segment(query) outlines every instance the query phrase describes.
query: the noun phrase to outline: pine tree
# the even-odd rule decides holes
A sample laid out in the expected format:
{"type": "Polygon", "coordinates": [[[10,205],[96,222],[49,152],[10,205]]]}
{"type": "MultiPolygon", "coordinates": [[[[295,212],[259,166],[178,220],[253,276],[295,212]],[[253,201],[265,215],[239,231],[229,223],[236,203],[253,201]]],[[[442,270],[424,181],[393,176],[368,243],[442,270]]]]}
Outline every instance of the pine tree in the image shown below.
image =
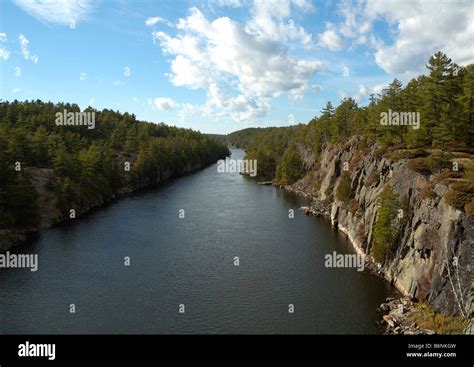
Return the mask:
{"type": "Polygon", "coordinates": [[[453,84],[451,80],[453,76],[454,66],[451,59],[441,52],[438,52],[430,58],[427,67],[430,73],[424,98],[425,102],[423,118],[423,122],[427,125],[428,135],[428,140],[436,147],[444,148],[446,142],[450,140],[450,126],[452,126],[452,117],[450,114],[455,97],[453,94],[453,84]]]}
{"type": "MultiPolygon", "coordinates": [[[[398,113],[403,111],[403,106],[401,93],[402,91],[402,83],[398,79],[394,79],[389,85],[388,87],[383,90],[383,96],[378,107],[380,112],[388,113],[390,110],[398,113]]],[[[406,127],[402,126],[393,126],[387,125],[385,126],[381,125],[381,134],[379,140],[383,145],[388,146],[401,143],[403,139],[403,136],[406,131],[406,127]]]]}
{"type": "Polygon", "coordinates": [[[327,142],[329,140],[330,136],[330,131],[332,124],[333,117],[335,113],[335,109],[330,101],[328,101],[326,105],[321,111],[321,117],[319,120],[319,125],[321,126],[320,131],[322,135],[322,140],[323,142],[327,142]]]}
{"type": "Polygon", "coordinates": [[[461,142],[468,147],[472,147],[474,143],[474,63],[464,68],[462,74],[463,81],[462,82],[462,93],[459,95],[458,100],[460,111],[458,122],[455,127],[454,135],[454,139],[461,142]]]}
{"type": "Polygon", "coordinates": [[[336,198],[347,203],[352,193],[351,182],[349,172],[345,171],[342,175],[339,183],[336,189],[336,198]]]}
{"type": "Polygon", "coordinates": [[[356,116],[357,104],[353,98],[347,98],[342,101],[340,105],[336,109],[332,121],[332,126],[331,132],[332,140],[334,143],[338,142],[344,138],[349,136],[356,131],[356,116]]]}
{"type": "Polygon", "coordinates": [[[377,262],[383,262],[390,248],[395,245],[395,241],[397,240],[397,231],[394,225],[394,221],[397,215],[398,209],[398,197],[396,193],[394,193],[390,185],[387,185],[383,190],[380,196],[380,205],[376,221],[374,225],[372,255],[377,262]]]}
{"type": "Polygon", "coordinates": [[[424,115],[422,113],[424,101],[423,100],[423,96],[425,93],[424,89],[426,88],[427,80],[427,76],[421,76],[412,80],[405,86],[401,96],[403,105],[405,111],[412,112],[420,114],[419,129],[412,128],[408,128],[404,137],[404,144],[408,147],[420,147],[428,144],[428,133],[427,126],[424,119],[424,115]]]}
{"type": "Polygon", "coordinates": [[[371,94],[369,98],[369,102],[367,114],[368,121],[367,122],[367,126],[366,133],[371,140],[377,140],[379,132],[381,129],[380,118],[380,114],[377,108],[377,103],[378,105],[379,99],[374,95],[376,94],[371,94]]]}
{"type": "Polygon", "coordinates": [[[278,173],[281,179],[281,183],[286,184],[292,183],[301,177],[303,171],[303,167],[301,159],[299,154],[295,147],[292,147],[287,150],[283,156],[278,173]]]}

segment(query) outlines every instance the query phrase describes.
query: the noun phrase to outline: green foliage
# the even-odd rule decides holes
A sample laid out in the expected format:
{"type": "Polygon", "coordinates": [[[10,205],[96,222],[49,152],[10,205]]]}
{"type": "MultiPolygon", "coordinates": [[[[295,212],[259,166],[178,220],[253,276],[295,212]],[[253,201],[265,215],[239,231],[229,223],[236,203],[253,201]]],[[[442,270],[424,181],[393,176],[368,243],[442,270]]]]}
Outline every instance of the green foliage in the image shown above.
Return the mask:
{"type": "Polygon", "coordinates": [[[293,148],[287,150],[283,156],[282,160],[280,164],[277,169],[277,176],[276,178],[277,182],[284,184],[288,184],[292,183],[302,177],[303,171],[303,166],[302,161],[298,152],[296,148],[292,147],[293,148]]]}
{"type": "Polygon", "coordinates": [[[466,172],[466,180],[467,178],[470,182],[474,182],[474,164],[472,164],[468,166],[466,172]]]}
{"type": "Polygon", "coordinates": [[[21,228],[26,227],[35,226],[39,223],[39,219],[37,197],[37,193],[28,178],[19,172],[15,178],[6,189],[8,196],[5,205],[10,216],[10,219],[6,222],[13,226],[21,228]]]}
{"type": "Polygon", "coordinates": [[[420,330],[431,330],[438,334],[463,334],[468,322],[467,318],[456,316],[449,316],[441,314],[435,312],[429,304],[425,302],[422,302],[415,304],[415,309],[409,316],[409,320],[419,326],[420,330]]]}
{"type": "Polygon", "coordinates": [[[280,167],[283,156],[290,143],[290,139],[294,139],[298,136],[297,131],[300,127],[287,127],[277,128],[274,127],[270,128],[252,128],[246,129],[229,134],[228,139],[230,144],[246,150],[246,154],[245,159],[253,160],[257,160],[257,171],[258,177],[269,179],[275,178],[277,174],[280,175],[281,167],[280,167]]]}
{"type": "Polygon", "coordinates": [[[427,157],[427,163],[430,167],[433,172],[436,173],[441,173],[442,170],[447,169],[451,169],[452,167],[452,154],[448,153],[444,151],[439,151],[441,152],[435,152],[431,154],[431,155],[427,157]]]}
{"type": "MultiPolygon", "coordinates": [[[[359,107],[353,98],[344,98],[336,108],[329,101],[322,110],[319,117],[314,117],[308,124],[277,128],[250,128],[232,133],[227,137],[230,143],[247,151],[247,158],[258,159],[259,175],[274,178],[278,181],[291,182],[302,173],[285,175],[282,169],[283,159],[294,158],[293,146],[301,147],[305,154],[313,154],[317,161],[325,145],[331,143],[340,143],[355,135],[361,135],[365,145],[369,146],[374,142],[380,144],[375,156],[381,157],[387,154],[393,159],[410,159],[409,165],[416,171],[425,175],[440,173],[451,165],[451,156],[445,152],[456,150],[471,152],[473,148],[474,124],[474,65],[460,67],[455,64],[443,53],[438,52],[428,60],[429,76],[421,76],[411,80],[404,87],[399,80],[395,79],[378,95],[372,94],[366,107],[359,107]],[[397,125],[393,126],[381,124],[381,113],[389,111],[419,113],[420,118],[418,130],[410,125],[397,125]],[[436,148],[438,152],[430,154],[431,148],[436,148]]],[[[357,163],[357,156],[352,163],[357,163]]],[[[376,177],[370,181],[376,182],[376,177]]]]}
{"type": "Polygon", "coordinates": [[[377,262],[384,262],[389,250],[396,244],[397,238],[397,230],[394,224],[394,222],[398,212],[398,197],[396,193],[394,193],[391,187],[388,184],[383,190],[380,196],[380,205],[376,221],[374,226],[373,237],[372,255],[377,262]]]}
{"type": "Polygon", "coordinates": [[[212,138],[191,130],[137,121],[134,115],[107,110],[98,111],[90,109],[86,110],[95,113],[96,126],[93,130],[83,126],[56,126],[55,121],[55,114],[65,109],[71,112],[80,112],[78,105],[61,103],[55,104],[36,101],[15,102],[0,102],[0,229],[16,227],[35,226],[38,221],[37,194],[28,177],[22,173],[26,167],[47,168],[54,170],[53,180],[46,185],[49,191],[56,195],[57,205],[63,212],[77,206],[87,207],[94,203],[108,200],[127,185],[137,188],[161,182],[162,178],[168,178],[181,175],[193,169],[200,168],[226,156],[229,152],[225,144],[212,138]],[[125,172],[124,162],[130,162],[133,172],[125,172]],[[22,171],[17,173],[14,169],[15,162],[21,162],[22,171]]]}
{"type": "Polygon", "coordinates": [[[345,171],[344,171],[342,175],[339,183],[336,190],[336,198],[339,200],[346,202],[350,199],[352,191],[351,188],[351,182],[349,172],[345,171]]]}

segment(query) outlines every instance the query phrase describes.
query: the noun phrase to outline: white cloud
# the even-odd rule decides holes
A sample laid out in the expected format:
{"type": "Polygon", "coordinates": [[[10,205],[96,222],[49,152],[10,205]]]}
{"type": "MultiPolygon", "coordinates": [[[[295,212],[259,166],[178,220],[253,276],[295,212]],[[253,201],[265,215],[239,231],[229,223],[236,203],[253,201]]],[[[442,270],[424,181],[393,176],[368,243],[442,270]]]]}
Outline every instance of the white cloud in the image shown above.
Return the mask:
{"type": "Polygon", "coordinates": [[[154,98],[154,105],[160,110],[167,110],[169,111],[174,109],[175,105],[175,101],[169,98],[158,97],[160,98],[154,98]]]}
{"type": "Polygon", "coordinates": [[[37,55],[33,54],[30,53],[29,48],[29,40],[22,34],[20,34],[19,39],[20,44],[21,52],[23,56],[26,60],[30,60],[34,62],[35,64],[37,63],[39,59],[37,55]]]}
{"type": "Polygon", "coordinates": [[[362,84],[361,83],[358,87],[357,93],[354,96],[354,100],[358,103],[359,103],[365,100],[369,94],[369,90],[368,87],[362,84]]]}
{"type": "Polygon", "coordinates": [[[44,22],[67,25],[76,24],[87,19],[87,17],[94,7],[92,0],[13,0],[15,4],[32,16],[44,22]]]}
{"type": "MultiPolygon", "coordinates": [[[[162,32],[155,32],[154,37],[159,43],[164,53],[171,56],[171,72],[168,76],[172,85],[187,87],[193,89],[205,89],[207,93],[207,103],[198,109],[201,113],[220,118],[230,118],[236,121],[251,120],[263,117],[269,111],[271,99],[286,93],[293,99],[300,99],[308,88],[309,80],[320,70],[325,68],[319,60],[298,59],[290,56],[285,43],[270,39],[259,33],[255,33],[246,25],[234,21],[227,17],[221,17],[210,22],[197,8],[192,8],[189,17],[179,20],[177,27],[180,32],[174,37],[162,32]]],[[[280,17],[288,13],[284,10],[267,9],[280,17]]]]}
{"type": "Polygon", "coordinates": [[[474,7],[471,1],[454,3],[446,2],[434,2],[418,1],[413,4],[410,12],[406,14],[402,10],[409,10],[401,4],[392,4],[385,9],[373,8],[374,16],[384,16],[398,26],[394,43],[390,45],[384,45],[378,48],[375,54],[376,63],[385,70],[391,73],[415,72],[424,71],[424,65],[432,54],[439,50],[444,52],[454,60],[462,65],[474,62],[474,54],[472,50],[474,39],[474,7]]]}
{"type": "Polygon", "coordinates": [[[153,26],[159,23],[163,23],[169,26],[172,26],[172,23],[165,19],[161,17],[150,17],[145,20],[145,25],[148,26],[153,26]]]}
{"type": "Polygon", "coordinates": [[[20,88],[15,88],[10,92],[15,93],[17,93],[22,91],[22,89],[20,88]]]}
{"type": "Polygon", "coordinates": [[[0,59],[7,60],[8,60],[10,56],[10,52],[5,48],[0,46],[0,59]]]}
{"type": "Polygon", "coordinates": [[[318,43],[320,46],[325,47],[331,50],[332,51],[337,51],[343,48],[344,43],[343,39],[339,36],[335,30],[334,30],[332,25],[328,25],[326,31],[318,35],[319,43],[318,43]]]}
{"type": "Polygon", "coordinates": [[[79,79],[82,81],[84,81],[86,79],[87,75],[85,72],[81,72],[83,73],[80,73],[80,75],[79,79]]]}
{"type": "Polygon", "coordinates": [[[241,0],[213,0],[212,3],[214,3],[219,6],[226,7],[231,7],[235,8],[240,7],[244,5],[244,2],[241,0]]]}
{"type": "Polygon", "coordinates": [[[372,93],[376,95],[381,94],[383,90],[383,89],[387,88],[388,85],[386,84],[376,84],[372,89],[372,93]]]}
{"type": "Polygon", "coordinates": [[[474,7],[471,0],[449,1],[415,0],[411,1],[397,0],[386,2],[371,0],[364,1],[345,1],[341,3],[339,9],[345,20],[340,26],[341,32],[347,37],[354,38],[359,44],[370,39],[370,45],[374,48],[374,57],[377,65],[390,74],[413,74],[427,71],[424,66],[431,55],[438,51],[444,52],[458,64],[465,65],[474,62],[474,54],[472,48],[474,33],[474,7]],[[371,34],[372,24],[377,20],[382,20],[388,23],[391,28],[392,41],[386,43],[371,34]],[[360,38],[368,34],[368,38],[360,38]]]}
{"type": "Polygon", "coordinates": [[[292,8],[309,12],[314,10],[312,3],[306,0],[255,0],[251,10],[252,16],[246,25],[246,31],[262,39],[288,43],[290,41],[300,43],[306,49],[313,48],[312,35],[306,32],[304,28],[295,24],[294,20],[289,17],[292,15],[292,8]]]}
{"type": "Polygon", "coordinates": [[[342,0],[338,5],[339,11],[344,18],[344,22],[338,26],[340,33],[346,37],[354,38],[362,34],[364,34],[370,31],[372,27],[372,19],[366,17],[366,7],[365,0],[359,0],[355,1],[349,0],[342,0]]]}
{"type": "MultiPolygon", "coordinates": [[[[9,59],[10,55],[10,53],[4,46],[0,46],[0,59],[6,60],[9,59]]],[[[0,33],[0,43],[4,43],[8,40],[7,39],[6,33],[0,33]]]]}
{"type": "Polygon", "coordinates": [[[160,17],[151,17],[145,20],[145,25],[148,26],[153,26],[159,23],[164,21],[164,19],[160,17]]]}

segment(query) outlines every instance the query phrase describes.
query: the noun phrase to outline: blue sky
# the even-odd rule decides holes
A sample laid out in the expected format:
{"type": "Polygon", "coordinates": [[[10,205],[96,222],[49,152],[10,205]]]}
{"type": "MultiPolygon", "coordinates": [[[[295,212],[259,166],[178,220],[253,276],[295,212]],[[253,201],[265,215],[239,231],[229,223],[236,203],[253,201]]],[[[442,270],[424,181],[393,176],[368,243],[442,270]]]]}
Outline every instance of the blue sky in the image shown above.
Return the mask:
{"type": "Polygon", "coordinates": [[[45,101],[78,103],[81,107],[108,108],[136,114],[139,119],[185,127],[211,133],[226,133],[252,126],[284,126],[292,123],[307,122],[320,111],[328,100],[336,104],[345,96],[352,96],[361,104],[365,104],[370,93],[377,92],[396,77],[405,82],[410,78],[424,72],[424,64],[432,53],[441,50],[462,66],[473,62],[474,27],[473,1],[452,2],[415,0],[379,1],[241,0],[171,1],[56,0],[48,1],[24,0],[0,0],[0,98],[7,100],[41,99],[45,101]]]}

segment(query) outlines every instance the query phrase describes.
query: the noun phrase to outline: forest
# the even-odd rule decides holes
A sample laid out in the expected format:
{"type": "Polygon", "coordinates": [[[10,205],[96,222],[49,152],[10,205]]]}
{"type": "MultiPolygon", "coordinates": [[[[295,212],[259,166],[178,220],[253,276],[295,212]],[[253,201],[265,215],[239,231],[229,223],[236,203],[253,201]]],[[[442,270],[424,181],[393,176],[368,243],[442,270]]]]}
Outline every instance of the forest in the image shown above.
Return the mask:
{"type": "MultiPolygon", "coordinates": [[[[438,52],[429,59],[427,65],[428,75],[422,75],[409,81],[404,87],[398,79],[393,80],[379,95],[371,94],[367,106],[360,107],[352,98],[343,99],[336,108],[329,101],[323,109],[319,117],[315,117],[308,123],[295,126],[275,128],[251,128],[235,132],[229,135],[229,142],[233,145],[246,149],[246,159],[257,159],[259,176],[273,179],[276,184],[290,184],[301,178],[309,167],[304,167],[301,155],[302,151],[310,152],[318,157],[326,144],[338,144],[355,135],[363,136],[364,145],[379,144],[379,154],[391,154],[392,158],[408,158],[413,169],[426,175],[452,166],[452,157],[454,152],[470,156],[474,151],[474,64],[463,67],[458,66],[444,53],[438,52]],[[404,124],[401,117],[418,117],[419,121],[404,124]],[[391,122],[386,121],[389,114],[391,122]],[[398,114],[397,118],[393,118],[394,113],[398,114]]],[[[459,185],[459,193],[452,198],[453,205],[464,210],[467,203],[474,212],[474,206],[471,202],[474,197],[474,182],[473,166],[459,168],[461,172],[469,179],[470,183],[459,185]]]]}
{"type": "Polygon", "coordinates": [[[0,102],[0,229],[36,228],[41,220],[39,196],[30,176],[32,171],[47,172],[49,179],[47,189],[54,198],[56,206],[66,215],[70,208],[88,208],[99,202],[107,202],[121,192],[133,191],[204,167],[229,154],[226,145],[196,131],[136,120],[135,115],[106,109],[99,111],[89,107],[82,112],[95,113],[95,127],[59,125],[55,124],[55,115],[64,111],[81,112],[77,104],[43,102],[39,100],[19,102],[0,102]]]}

